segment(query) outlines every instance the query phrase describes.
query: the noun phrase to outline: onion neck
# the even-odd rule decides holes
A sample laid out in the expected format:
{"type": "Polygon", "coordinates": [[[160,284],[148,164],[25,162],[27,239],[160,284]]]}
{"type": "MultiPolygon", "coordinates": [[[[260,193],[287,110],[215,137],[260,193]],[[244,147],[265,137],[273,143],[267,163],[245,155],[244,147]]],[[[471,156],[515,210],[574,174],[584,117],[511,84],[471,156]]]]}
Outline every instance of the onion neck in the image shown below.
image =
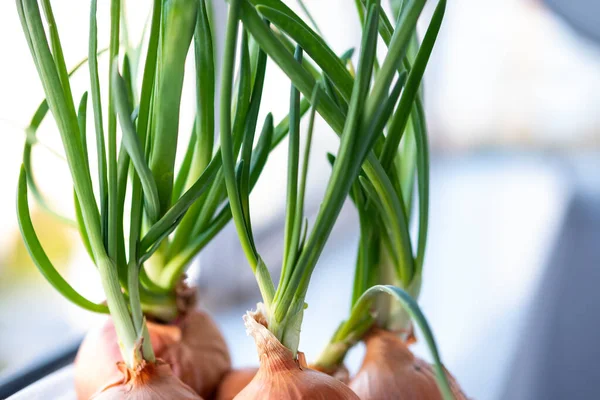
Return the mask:
{"type": "Polygon", "coordinates": [[[170,296],[160,297],[155,297],[148,299],[143,299],[141,304],[144,315],[150,316],[157,320],[169,323],[177,319],[180,315],[175,295],[170,296]]]}
{"type": "Polygon", "coordinates": [[[185,282],[185,276],[179,276],[178,282],[166,293],[162,294],[146,291],[146,295],[141,297],[142,310],[144,311],[144,315],[148,316],[159,322],[169,324],[174,322],[180,317],[195,307],[197,300],[196,288],[188,286],[185,282]]]}
{"type": "Polygon", "coordinates": [[[142,358],[138,343],[138,338],[124,297],[122,293],[117,274],[116,267],[112,261],[104,252],[102,247],[102,252],[96,252],[95,256],[103,288],[106,295],[108,307],[113,320],[119,341],[119,345],[123,359],[129,368],[135,368],[142,358]]]}
{"type": "Polygon", "coordinates": [[[296,360],[297,356],[274,335],[271,330],[267,328],[266,324],[268,324],[265,313],[265,308],[263,304],[259,303],[255,312],[247,312],[244,316],[244,321],[248,335],[252,336],[255,342],[260,361],[261,370],[267,373],[293,369],[298,367],[296,360]]]}
{"type": "Polygon", "coordinates": [[[283,320],[279,322],[271,311],[263,306],[268,324],[267,326],[269,331],[274,335],[277,340],[291,352],[294,359],[297,357],[299,345],[301,328],[305,309],[307,305],[303,302],[295,304],[283,320]]]}

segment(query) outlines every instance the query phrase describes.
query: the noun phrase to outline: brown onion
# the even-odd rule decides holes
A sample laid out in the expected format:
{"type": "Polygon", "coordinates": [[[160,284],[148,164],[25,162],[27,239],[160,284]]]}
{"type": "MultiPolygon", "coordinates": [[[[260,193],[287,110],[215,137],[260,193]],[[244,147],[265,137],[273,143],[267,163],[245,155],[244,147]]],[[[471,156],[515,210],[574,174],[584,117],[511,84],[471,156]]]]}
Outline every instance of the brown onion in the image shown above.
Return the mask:
{"type": "MultiPolygon", "coordinates": [[[[215,390],[222,377],[231,367],[230,357],[225,341],[213,320],[205,312],[192,310],[172,324],[166,325],[148,322],[147,325],[155,355],[171,366],[173,374],[203,397],[209,397],[215,390]]],[[[91,330],[82,343],[75,361],[75,386],[78,399],[86,400],[107,382],[115,381],[123,375],[116,366],[122,360],[113,323],[110,319],[99,330],[91,330]]]]}
{"type": "Polygon", "coordinates": [[[119,368],[122,374],[122,378],[114,383],[110,384],[91,397],[90,400],[183,400],[203,400],[190,387],[174,376],[169,366],[160,360],[153,364],[144,362],[137,370],[130,370],[125,367],[124,363],[119,363],[119,368]]]}
{"type": "Polygon", "coordinates": [[[231,370],[226,374],[220,383],[216,393],[215,400],[231,400],[252,381],[258,370],[256,367],[249,367],[247,368],[231,370]]]}
{"type": "MultiPolygon", "coordinates": [[[[350,382],[350,386],[362,400],[442,400],[442,396],[437,384],[435,372],[430,364],[425,361],[414,356],[408,348],[406,343],[394,333],[382,330],[374,330],[365,338],[366,348],[366,354],[359,372],[350,382]]],[[[446,371],[451,390],[456,400],[467,399],[454,378],[446,371]]]]}
{"type": "MultiPolygon", "coordinates": [[[[216,400],[232,400],[253,379],[259,368],[251,367],[239,369],[233,370],[227,373],[219,385],[215,399],[216,400]]],[[[309,365],[309,368],[321,372],[325,373],[339,380],[345,384],[349,384],[349,371],[345,366],[341,366],[332,371],[323,370],[317,366],[309,365]]]]}
{"type": "Polygon", "coordinates": [[[262,324],[256,321],[265,321],[265,317],[258,311],[254,313],[247,313],[244,318],[248,334],[254,338],[259,356],[260,366],[257,373],[251,381],[234,399],[239,400],[255,399],[268,400],[298,399],[325,400],[334,400],[341,399],[348,400],[359,399],[348,387],[338,380],[320,372],[307,368],[302,356],[295,360],[291,351],[280,343],[278,339],[262,324]]]}

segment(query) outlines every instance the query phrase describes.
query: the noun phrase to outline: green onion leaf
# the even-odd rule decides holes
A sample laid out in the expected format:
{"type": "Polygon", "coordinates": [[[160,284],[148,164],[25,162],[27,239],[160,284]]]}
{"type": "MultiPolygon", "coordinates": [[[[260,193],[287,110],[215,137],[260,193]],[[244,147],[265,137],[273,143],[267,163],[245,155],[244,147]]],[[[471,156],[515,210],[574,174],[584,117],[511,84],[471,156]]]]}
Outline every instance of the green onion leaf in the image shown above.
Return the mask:
{"type": "MultiPolygon", "coordinates": [[[[306,186],[308,171],[308,165],[311,149],[316,111],[318,105],[320,93],[322,89],[317,85],[311,98],[311,104],[313,104],[309,118],[309,123],[302,165],[302,173],[298,187],[298,193],[293,195],[296,197],[295,204],[295,209],[290,208],[288,217],[294,218],[290,222],[292,226],[289,239],[289,243],[286,243],[286,248],[283,259],[287,261],[283,266],[281,274],[280,284],[282,293],[289,282],[293,269],[293,265],[297,262],[298,256],[303,250],[305,239],[302,232],[304,215],[304,205],[306,186]]],[[[295,106],[291,106],[290,119],[294,120],[293,114],[299,112],[299,97],[293,98],[296,94],[293,88],[292,93],[292,104],[295,103],[295,106]]],[[[297,181],[298,158],[300,154],[295,154],[296,160],[294,164],[289,165],[296,170],[294,178],[297,181]]],[[[299,148],[299,117],[298,115],[297,127],[293,129],[298,129],[298,143],[293,146],[299,148]]],[[[290,143],[293,136],[290,130],[290,143]]],[[[306,229],[303,234],[306,235],[306,229]]],[[[291,124],[292,127],[296,124],[291,124]]]]}
{"type": "Polygon", "coordinates": [[[92,260],[95,260],[94,254],[90,242],[89,235],[88,235],[84,220],[80,203],[77,195],[75,191],[73,191],[76,221],[81,238],[85,248],[88,254],[92,260]]]}
{"type": "Polygon", "coordinates": [[[407,50],[421,12],[425,4],[425,0],[411,0],[399,17],[392,37],[390,41],[388,51],[380,70],[373,85],[372,93],[366,106],[365,117],[367,121],[371,120],[387,93],[389,87],[406,54],[407,50]]]}
{"type": "MultiPolygon", "coordinates": [[[[157,187],[151,171],[146,162],[145,156],[137,133],[130,118],[131,110],[127,96],[127,90],[125,82],[119,74],[117,65],[114,65],[112,80],[114,100],[116,109],[123,134],[123,143],[130,157],[143,188],[147,211],[151,221],[157,220],[160,212],[160,205],[157,187]]],[[[118,59],[113,61],[117,63],[118,59]]]]}
{"type": "Polygon", "coordinates": [[[220,119],[220,134],[224,176],[232,213],[235,224],[241,244],[253,272],[255,272],[259,256],[255,253],[251,238],[246,226],[243,210],[241,203],[235,175],[235,165],[231,118],[231,106],[233,77],[235,62],[235,51],[237,40],[240,9],[240,0],[231,0],[229,8],[221,80],[220,119]]]}
{"type": "Polygon", "coordinates": [[[54,267],[48,258],[36,234],[31,220],[27,196],[27,185],[26,170],[22,165],[19,179],[17,201],[17,213],[19,225],[25,245],[35,264],[46,279],[60,294],[75,304],[89,311],[103,313],[108,313],[108,306],[101,304],[97,304],[85,298],[69,285],[54,267]]]}
{"type": "MultiPolygon", "coordinates": [[[[352,89],[352,78],[344,64],[336,54],[327,46],[323,40],[298,17],[289,9],[283,5],[277,9],[258,4],[255,8],[270,21],[293,39],[317,64],[325,73],[328,76],[336,79],[336,83],[345,101],[348,101],[352,89]]],[[[273,1],[267,1],[268,4],[273,1]]]]}
{"type": "Polygon", "coordinates": [[[47,21],[50,38],[52,53],[63,91],[67,101],[67,105],[71,108],[71,112],[75,113],[74,103],[68,74],[58,31],[50,2],[50,0],[42,0],[42,7],[47,21]]]}
{"type": "Polygon", "coordinates": [[[173,189],[172,200],[170,201],[175,202],[183,193],[190,173],[192,162],[194,158],[194,154],[196,149],[196,144],[197,138],[196,134],[197,124],[195,124],[193,130],[192,134],[188,143],[185,155],[178,172],[175,181],[173,189]]]}
{"type": "MultiPolygon", "coordinates": [[[[362,165],[363,159],[357,156],[356,150],[361,148],[360,137],[360,121],[363,116],[363,109],[369,90],[376,50],[378,15],[378,7],[371,7],[361,48],[361,53],[357,75],[340,145],[338,160],[334,165],[333,171],[326,190],[325,196],[304,250],[297,263],[292,276],[288,285],[294,291],[280,291],[281,285],[278,289],[274,302],[274,317],[269,328],[277,335],[281,329],[284,334],[286,322],[284,318],[292,322],[303,308],[306,292],[311,275],[316,265],[319,256],[338,216],[344,201],[362,165]]],[[[294,354],[297,350],[298,343],[286,343],[294,354]]]]}
{"type": "MultiPolygon", "coordinates": [[[[240,0],[241,6],[241,18],[244,26],[259,44],[264,51],[276,62],[293,83],[305,96],[310,97],[316,83],[315,78],[300,64],[295,60],[292,54],[272,32],[264,21],[260,17],[257,12],[247,0],[240,0]]],[[[333,100],[328,95],[323,94],[318,110],[336,132],[341,132],[343,128],[345,119],[333,100]]]]}
{"type": "Polygon", "coordinates": [[[145,150],[149,149],[149,142],[151,138],[150,130],[151,116],[157,64],[158,50],[158,46],[160,34],[160,26],[162,11],[162,4],[163,0],[154,0],[153,5],[152,18],[147,51],[143,74],[138,117],[137,122],[137,130],[140,136],[140,141],[144,146],[145,150]]]}
{"type": "Polygon", "coordinates": [[[145,250],[161,239],[165,237],[166,232],[175,228],[177,224],[187,211],[194,203],[211,185],[217,172],[221,167],[221,158],[218,152],[201,176],[198,179],[181,197],[148,231],[141,242],[140,249],[145,250]]]}
{"type": "Polygon", "coordinates": [[[245,163],[246,167],[244,173],[242,190],[242,204],[248,225],[250,226],[248,197],[250,188],[249,187],[251,165],[254,163],[253,157],[256,150],[259,157],[266,156],[270,153],[271,137],[273,126],[273,118],[270,114],[266,117],[260,137],[255,152],[252,149],[259,111],[263,93],[267,62],[267,57],[264,51],[259,49],[257,55],[256,64],[256,68],[250,104],[247,115],[241,158],[245,163]],[[261,145],[264,144],[267,138],[269,147],[262,148],[261,145]],[[264,129],[270,130],[270,132],[265,131],[264,129]]]}
{"type": "Polygon", "coordinates": [[[193,37],[196,21],[198,4],[198,0],[167,0],[163,10],[161,40],[161,46],[159,54],[159,68],[153,113],[153,131],[152,155],[150,159],[150,166],[156,182],[160,204],[160,216],[166,213],[171,203],[174,177],[174,168],[177,146],[180,107],[186,57],[193,37]]]}
{"type": "Polygon", "coordinates": [[[315,30],[319,35],[319,36],[324,37],[324,36],[318,25],[313,17],[311,13],[305,4],[303,0],[297,0],[297,2],[300,6],[302,10],[309,20],[313,26],[315,30]]]}
{"type": "Polygon", "coordinates": [[[270,274],[268,270],[266,265],[259,255],[256,271],[256,277],[262,297],[267,308],[270,307],[272,301],[275,293],[274,285],[270,274]]]}
{"type": "MultiPolygon", "coordinates": [[[[275,127],[274,140],[273,138],[272,149],[278,146],[281,141],[286,137],[289,132],[289,114],[280,121],[280,123],[275,127]]],[[[304,117],[305,113],[311,108],[310,100],[306,98],[302,98],[300,104],[300,115],[304,117]]]]}
{"type": "Polygon", "coordinates": [[[416,105],[417,113],[418,129],[415,129],[415,134],[417,153],[417,162],[418,166],[417,170],[418,182],[419,214],[419,224],[416,260],[415,261],[416,272],[420,275],[423,267],[428,228],[429,210],[429,155],[425,116],[422,103],[418,99],[416,105]]]}
{"type": "MultiPolygon", "coordinates": [[[[298,229],[295,228],[297,206],[298,184],[298,171],[300,147],[300,117],[299,113],[300,103],[300,92],[292,85],[290,93],[290,112],[289,110],[290,124],[288,154],[287,193],[286,202],[286,214],[284,237],[284,246],[281,277],[282,284],[284,287],[290,277],[295,260],[297,251],[297,243],[292,243],[292,237],[298,229]]],[[[295,54],[295,58],[300,64],[302,61],[302,48],[297,46],[295,54]]]]}
{"type": "MultiPolygon", "coordinates": [[[[170,259],[162,274],[163,278],[161,281],[168,287],[173,288],[176,284],[180,276],[194,256],[204,248],[221,229],[229,222],[232,217],[230,208],[227,202],[218,214],[218,215],[208,222],[206,226],[199,233],[193,237],[185,248],[170,259]]],[[[250,191],[253,189],[266,163],[270,151],[272,147],[271,143],[274,131],[272,114],[268,114],[256,147],[254,151],[255,155],[252,159],[252,165],[250,173],[250,191]]]]}
{"type": "Polygon", "coordinates": [[[383,166],[386,170],[390,168],[394,157],[397,153],[397,149],[400,142],[401,136],[405,129],[407,121],[411,111],[412,105],[417,95],[422,78],[441,26],[445,10],[446,0],[440,0],[433,15],[431,22],[428,28],[411,70],[397,110],[391,124],[389,134],[386,139],[383,151],[380,159],[383,166]]]}
{"type": "Polygon", "coordinates": [[[215,65],[214,58],[213,37],[206,5],[206,0],[201,0],[199,3],[195,34],[194,36],[196,68],[197,115],[196,120],[196,128],[195,133],[197,138],[196,142],[197,144],[196,151],[198,162],[197,169],[201,171],[208,165],[212,156],[215,130],[215,65]]]}
{"type": "Polygon", "coordinates": [[[87,91],[83,93],[80,101],[77,114],[80,139],[82,143],[83,151],[84,158],[86,167],[89,168],[89,161],[87,149],[86,129],[87,115],[87,103],[88,93],[87,91]]]}
{"type": "Polygon", "coordinates": [[[97,48],[97,21],[96,17],[97,7],[97,0],[92,0],[90,8],[90,22],[89,45],[88,58],[89,56],[89,69],[93,110],[94,112],[95,131],[97,155],[100,208],[101,222],[101,227],[104,244],[108,246],[108,198],[107,167],[102,109],[98,69],[97,48]]]}

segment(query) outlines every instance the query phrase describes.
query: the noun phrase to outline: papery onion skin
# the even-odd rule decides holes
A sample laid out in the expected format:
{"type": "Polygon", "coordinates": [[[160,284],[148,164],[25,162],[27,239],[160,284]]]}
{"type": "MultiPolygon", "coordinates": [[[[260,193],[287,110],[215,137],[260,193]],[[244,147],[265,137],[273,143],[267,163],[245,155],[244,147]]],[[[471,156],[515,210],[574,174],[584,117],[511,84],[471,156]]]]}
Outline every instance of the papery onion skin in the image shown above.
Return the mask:
{"type": "MultiPolygon", "coordinates": [[[[218,384],[224,375],[231,367],[230,355],[223,337],[214,322],[209,315],[201,311],[190,310],[180,319],[169,325],[165,325],[149,322],[147,324],[151,342],[156,356],[171,366],[173,374],[203,397],[208,397],[214,393],[218,384]]],[[[116,364],[122,360],[113,323],[110,319],[99,329],[90,331],[81,346],[75,361],[75,386],[78,400],[86,400],[107,382],[118,380],[122,375],[116,364]]]]}
{"type": "MultiPolygon", "coordinates": [[[[442,396],[437,384],[435,372],[430,364],[425,361],[414,356],[407,346],[405,342],[394,333],[382,330],[374,330],[365,338],[366,348],[366,353],[360,370],[350,382],[350,388],[363,400],[443,400],[442,396]]],[[[455,400],[467,400],[455,379],[446,371],[447,377],[455,400]]]]}
{"type": "MultiPolygon", "coordinates": [[[[230,400],[234,399],[236,395],[250,383],[258,371],[258,368],[250,367],[251,368],[235,369],[227,373],[219,385],[215,399],[216,400],[230,400]]],[[[309,368],[321,372],[325,373],[339,380],[345,384],[349,384],[349,371],[345,366],[341,366],[332,371],[326,371],[315,366],[309,365],[309,368]]]]}
{"type": "Polygon", "coordinates": [[[190,387],[174,376],[168,364],[158,359],[155,364],[147,363],[143,363],[136,371],[128,370],[123,363],[119,363],[119,367],[122,372],[122,378],[108,385],[92,396],[89,400],[203,400],[190,387]]]}
{"type": "Polygon", "coordinates": [[[320,372],[310,369],[301,362],[294,360],[292,352],[280,343],[274,335],[263,325],[256,321],[265,321],[261,311],[254,313],[248,313],[244,317],[248,334],[254,338],[259,356],[260,366],[258,371],[252,380],[234,399],[239,400],[339,400],[359,400],[350,388],[338,380],[320,372]]]}
{"type": "Polygon", "coordinates": [[[258,371],[258,368],[254,367],[248,367],[250,368],[237,369],[229,371],[224,377],[220,383],[216,393],[215,400],[231,400],[247,386],[254,377],[258,371]]]}

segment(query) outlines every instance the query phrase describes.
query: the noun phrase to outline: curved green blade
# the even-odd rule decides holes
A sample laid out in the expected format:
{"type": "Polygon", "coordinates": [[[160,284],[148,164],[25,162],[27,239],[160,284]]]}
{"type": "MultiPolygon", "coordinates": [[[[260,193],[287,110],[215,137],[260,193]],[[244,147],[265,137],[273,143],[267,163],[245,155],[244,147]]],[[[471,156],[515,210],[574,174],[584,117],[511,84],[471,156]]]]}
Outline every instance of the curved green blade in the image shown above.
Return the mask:
{"type": "Polygon", "coordinates": [[[363,294],[356,304],[348,321],[349,323],[354,320],[358,321],[363,320],[364,315],[368,313],[373,300],[378,295],[383,293],[391,296],[398,301],[419,327],[422,333],[426,343],[432,355],[434,362],[433,366],[435,370],[439,388],[445,400],[453,400],[454,398],[439,353],[433,333],[424,315],[415,300],[405,291],[397,287],[389,285],[378,285],[372,287],[363,294]]]}
{"type": "Polygon", "coordinates": [[[127,90],[123,79],[118,72],[118,65],[114,65],[112,78],[115,107],[123,133],[123,143],[130,157],[141,183],[143,189],[145,202],[150,220],[154,221],[158,218],[160,211],[160,204],[157,186],[154,177],[146,160],[143,148],[135,128],[130,118],[131,110],[127,96],[127,90]]]}
{"type": "Polygon", "coordinates": [[[17,199],[17,213],[19,225],[24,242],[30,255],[35,264],[46,279],[56,290],[66,298],[75,304],[89,311],[103,313],[108,313],[108,307],[103,304],[97,304],[87,299],[77,292],[60,274],[52,264],[44,250],[36,234],[31,220],[27,196],[27,184],[26,171],[23,165],[19,177],[17,199]]]}

